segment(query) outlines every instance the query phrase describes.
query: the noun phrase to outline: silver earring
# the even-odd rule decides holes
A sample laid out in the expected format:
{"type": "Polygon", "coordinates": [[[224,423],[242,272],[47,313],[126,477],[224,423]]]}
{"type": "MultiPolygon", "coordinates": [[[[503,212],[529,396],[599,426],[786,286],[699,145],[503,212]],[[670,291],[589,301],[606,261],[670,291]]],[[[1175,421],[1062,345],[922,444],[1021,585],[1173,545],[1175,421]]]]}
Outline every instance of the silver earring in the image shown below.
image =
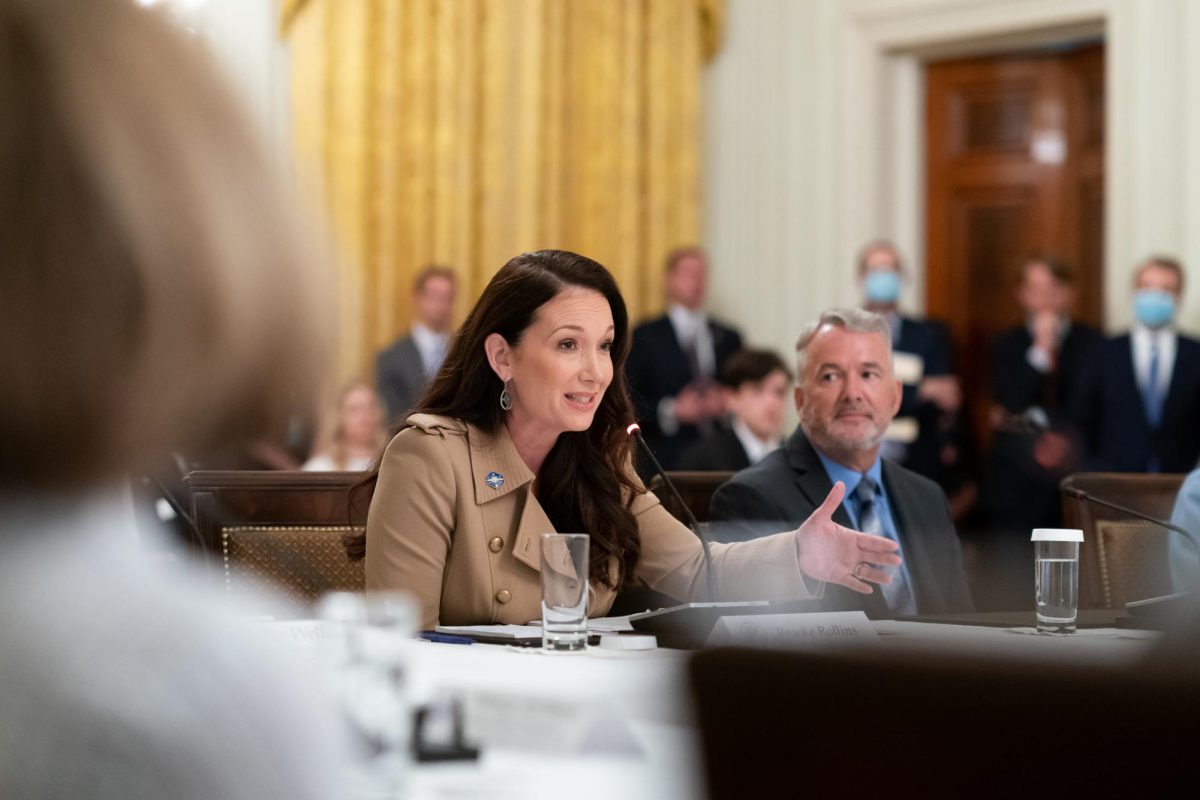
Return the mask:
{"type": "Polygon", "coordinates": [[[508,389],[508,382],[505,382],[504,386],[500,394],[499,403],[502,410],[507,411],[511,410],[513,403],[512,396],[508,389]]]}

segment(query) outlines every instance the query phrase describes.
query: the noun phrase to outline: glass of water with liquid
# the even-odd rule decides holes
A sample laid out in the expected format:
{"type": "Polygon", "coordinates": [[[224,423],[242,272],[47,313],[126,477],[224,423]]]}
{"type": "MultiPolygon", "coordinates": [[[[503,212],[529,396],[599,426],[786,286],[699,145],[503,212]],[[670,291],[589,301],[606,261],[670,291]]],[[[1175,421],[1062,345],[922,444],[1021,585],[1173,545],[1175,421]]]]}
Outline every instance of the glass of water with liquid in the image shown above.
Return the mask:
{"type": "Polygon", "coordinates": [[[1078,599],[1079,547],[1083,540],[1083,531],[1076,529],[1053,529],[1041,528],[1033,530],[1031,539],[1035,545],[1035,588],[1037,628],[1039,632],[1058,633],[1075,633],[1078,599]]]}
{"type": "Polygon", "coordinates": [[[587,616],[590,537],[586,534],[555,534],[542,534],[541,541],[541,572],[543,648],[547,650],[565,652],[585,650],[587,645],[587,616]]]}

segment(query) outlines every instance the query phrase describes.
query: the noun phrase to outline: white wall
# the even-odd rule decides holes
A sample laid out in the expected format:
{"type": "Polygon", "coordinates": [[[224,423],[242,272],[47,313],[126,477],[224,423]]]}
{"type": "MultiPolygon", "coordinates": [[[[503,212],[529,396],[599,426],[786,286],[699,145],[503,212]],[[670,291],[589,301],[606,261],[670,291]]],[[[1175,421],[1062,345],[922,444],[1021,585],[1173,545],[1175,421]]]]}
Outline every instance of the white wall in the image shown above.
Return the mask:
{"type": "Polygon", "coordinates": [[[923,199],[921,61],[927,57],[992,50],[1103,31],[1108,48],[1105,307],[1108,328],[1119,329],[1130,321],[1128,281],[1135,260],[1155,250],[1178,254],[1194,273],[1181,316],[1185,327],[1200,331],[1200,51],[1200,2],[1183,0],[728,0],[727,38],[707,77],[706,238],[713,257],[713,311],[741,324],[752,341],[790,354],[798,328],[825,307],[857,302],[852,263],[857,246],[877,234],[896,239],[916,267],[904,304],[917,311],[923,306],[923,199]]]}

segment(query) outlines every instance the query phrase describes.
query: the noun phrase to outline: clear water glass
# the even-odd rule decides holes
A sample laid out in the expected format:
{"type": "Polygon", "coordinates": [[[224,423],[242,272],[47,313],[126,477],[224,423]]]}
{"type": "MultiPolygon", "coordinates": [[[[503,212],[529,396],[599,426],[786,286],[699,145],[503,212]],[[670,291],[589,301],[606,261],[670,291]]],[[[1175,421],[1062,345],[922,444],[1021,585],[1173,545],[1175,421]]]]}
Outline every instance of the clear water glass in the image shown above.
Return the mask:
{"type": "Polygon", "coordinates": [[[541,594],[543,646],[546,650],[560,652],[584,651],[587,645],[587,611],[589,588],[588,580],[590,537],[586,534],[554,534],[542,534],[541,541],[541,594]]]}
{"type": "Polygon", "coordinates": [[[1039,632],[1056,633],[1075,633],[1078,605],[1079,547],[1083,540],[1083,532],[1077,529],[1035,529],[1031,538],[1035,545],[1035,592],[1037,627],[1039,632]]]}
{"type": "Polygon", "coordinates": [[[338,626],[336,661],[337,693],[342,711],[362,746],[365,786],[358,791],[361,796],[392,796],[403,790],[411,762],[410,747],[412,724],[411,700],[408,693],[408,669],[418,616],[415,603],[404,593],[379,592],[366,594],[338,593],[326,596],[318,608],[320,618],[338,626]]]}

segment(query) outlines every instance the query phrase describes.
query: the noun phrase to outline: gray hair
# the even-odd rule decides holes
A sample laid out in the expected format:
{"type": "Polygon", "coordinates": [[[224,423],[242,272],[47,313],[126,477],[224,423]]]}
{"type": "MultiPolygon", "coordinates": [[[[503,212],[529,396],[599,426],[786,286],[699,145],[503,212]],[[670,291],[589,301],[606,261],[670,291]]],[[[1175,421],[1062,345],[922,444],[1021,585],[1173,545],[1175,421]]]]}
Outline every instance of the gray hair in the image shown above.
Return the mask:
{"type": "Polygon", "coordinates": [[[805,326],[796,343],[797,359],[797,382],[802,382],[806,367],[807,349],[820,330],[827,326],[839,327],[853,333],[872,333],[880,335],[884,340],[890,353],[892,346],[892,335],[890,326],[884,316],[866,310],[850,308],[851,309],[830,309],[825,311],[814,321],[805,326]]]}

